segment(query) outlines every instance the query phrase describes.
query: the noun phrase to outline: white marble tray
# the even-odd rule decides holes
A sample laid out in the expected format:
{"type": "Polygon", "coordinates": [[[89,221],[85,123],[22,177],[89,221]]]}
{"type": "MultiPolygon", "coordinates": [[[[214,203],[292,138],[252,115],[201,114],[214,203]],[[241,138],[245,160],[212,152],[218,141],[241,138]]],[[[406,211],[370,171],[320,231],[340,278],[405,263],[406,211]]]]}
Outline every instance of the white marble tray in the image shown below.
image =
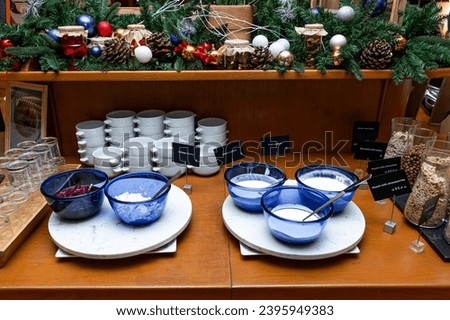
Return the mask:
{"type": "MultiPolygon", "coordinates": [[[[169,242],[169,243],[162,246],[153,250],[147,252],[144,254],[156,254],[171,253],[175,253],[177,248],[177,241],[176,239],[169,242]]],[[[73,258],[77,257],[77,256],[70,254],[59,248],[58,248],[55,254],[56,259],[57,258],[73,258]]]]}
{"type": "Polygon", "coordinates": [[[92,218],[80,221],[72,221],[61,219],[55,212],[51,214],[48,225],[50,235],[55,244],[66,253],[81,257],[96,259],[112,259],[128,257],[146,253],[161,247],[176,239],[189,224],[192,213],[192,204],[186,193],[176,186],[172,185],[165,210],[162,216],[152,224],[144,226],[133,226],[125,224],[115,215],[106,197],[100,212],[92,218]]]}
{"type": "Polygon", "coordinates": [[[223,220],[225,225],[231,234],[238,239],[241,243],[258,252],[289,259],[304,260],[311,260],[322,259],[336,256],[341,254],[346,253],[355,248],[362,238],[365,230],[365,219],[361,211],[357,205],[351,202],[344,211],[332,217],[328,223],[324,231],[318,239],[310,244],[302,245],[289,245],[278,240],[272,236],[267,226],[262,213],[248,213],[235,206],[229,195],[224,202],[222,209],[223,220]]]}

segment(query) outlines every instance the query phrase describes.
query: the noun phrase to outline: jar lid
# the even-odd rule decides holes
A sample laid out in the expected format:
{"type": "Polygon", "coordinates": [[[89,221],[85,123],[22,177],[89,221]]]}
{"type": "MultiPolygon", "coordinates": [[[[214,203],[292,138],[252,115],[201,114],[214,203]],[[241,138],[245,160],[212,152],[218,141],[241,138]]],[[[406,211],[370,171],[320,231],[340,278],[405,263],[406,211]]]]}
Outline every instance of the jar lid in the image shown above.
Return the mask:
{"type": "Polygon", "coordinates": [[[233,46],[242,46],[249,45],[249,41],[248,40],[240,39],[229,39],[225,41],[225,44],[233,46]]]}
{"type": "Polygon", "coordinates": [[[85,30],[83,26],[73,25],[69,26],[62,26],[58,27],[58,31],[56,32],[57,36],[61,37],[65,35],[72,36],[81,36],[79,35],[85,36],[87,35],[87,31],[85,30]]]}

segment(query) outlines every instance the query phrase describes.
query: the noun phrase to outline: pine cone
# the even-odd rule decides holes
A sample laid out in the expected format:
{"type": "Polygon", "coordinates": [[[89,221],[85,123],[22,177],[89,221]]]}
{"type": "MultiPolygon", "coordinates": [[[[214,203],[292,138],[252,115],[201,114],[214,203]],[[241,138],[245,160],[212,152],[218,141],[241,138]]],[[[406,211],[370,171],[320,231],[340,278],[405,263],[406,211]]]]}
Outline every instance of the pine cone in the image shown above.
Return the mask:
{"type": "Polygon", "coordinates": [[[102,58],[108,62],[114,64],[123,64],[129,59],[131,55],[131,51],[129,43],[122,39],[114,39],[104,42],[104,48],[102,54],[102,58]]]}
{"type": "Polygon", "coordinates": [[[146,40],[146,44],[151,50],[153,54],[154,55],[158,58],[169,58],[173,56],[173,51],[174,47],[170,39],[164,35],[164,33],[160,32],[162,33],[152,33],[146,40]]]}
{"type": "Polygon", "coordinates": [[[364,67],[368,69],[383,69],[387,67],[390,63],[392,58],[393,53],[392,47],[386,40],[382,39],[378,39],[370,42],[367,45],[364,49],[360,57],[364,67]]]}
{"type": "Polygon", "coordinates": [[[258,46],[257,46],[252,54],[250,58],[250,63],[253,69],[263,69],[265,65],[270,64],[272,63],[274,59],[268,47],[258,46]]]}

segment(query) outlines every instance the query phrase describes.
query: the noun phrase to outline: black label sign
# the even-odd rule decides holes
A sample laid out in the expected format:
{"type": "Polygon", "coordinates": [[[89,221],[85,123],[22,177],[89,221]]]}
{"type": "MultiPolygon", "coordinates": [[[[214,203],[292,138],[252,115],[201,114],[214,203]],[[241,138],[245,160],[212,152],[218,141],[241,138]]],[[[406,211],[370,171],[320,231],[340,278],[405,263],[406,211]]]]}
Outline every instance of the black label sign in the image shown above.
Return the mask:
{"type": "Polygon", "coordinates": [[[367,171],[373,175],[371,176],[376,176],[393,172],[397,171],[401,169],[400,164],[401,166],[401,157],[396,157],[392,158],[377,160],[373,160],[368,162],[368,166],[367,171]]]}
{"type": "Polygon", "coordinates": [[[352,152],[355,152],[359,141],[372,141],[376,140],[378,136],[380,122],[376,121],[355,121],[353,126],[352,143],[352,152]]]}
{"type": "Polygon", "coordinates": [[[428,220],[432,217],[436,208],[437,204],[439,200],[442,195],[440,194],[439,194],[427,200],[424,205],[420,218],[417,225],[421,226],[428,220]]]}
{"type": "Polygon", "coordinates": [[[355,159],[364,160],[373,160],[382,159],[384,156],[387,147],[387,143],[385,142],[367,141],[359,141],[357,146],[356,149],[354,157],[355,159]]]}
{"type": "Polygon", "coordinates": [[[184,144],[173,142],[172,145],[172,158],[173,162],[199,167],[200,165],[200,148],[193,145],[184,144]]]}
{"type": "Polygon", "coordinates": [[[216,155],[217,163],[220,165],[225,164],[241,159],[245,156],[243,151],[242,146],[240,141],[234,141],[224,146],[214,149],[215,157],[216,155]]]}
{"type": "Polygon", "coordinates": [[[289,135],[275,136],[268,135],[261,138],[261,144],[262,154],[265,155],[284,155],[289,152],[292,146],[292,144],[289,138],[289,135]]]}
{"type": "Polygon", "coordinates": [[[411,192],[411,188],[404,170],[399,170],[394,172],[376,176],[371,178],[368,182],[369,187],[371,191],[373,197],[376,201],[411,192]]]}

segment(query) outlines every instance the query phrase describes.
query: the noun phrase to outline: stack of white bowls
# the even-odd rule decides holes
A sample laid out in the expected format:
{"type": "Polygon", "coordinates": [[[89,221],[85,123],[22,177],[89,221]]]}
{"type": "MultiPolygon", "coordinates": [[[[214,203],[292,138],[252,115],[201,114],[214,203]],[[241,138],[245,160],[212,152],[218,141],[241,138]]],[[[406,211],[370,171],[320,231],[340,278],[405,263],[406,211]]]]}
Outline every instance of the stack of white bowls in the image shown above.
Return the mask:
{"type": "Polygon", "coordinates": [[[153,171],[158,172],[168,177],[172,177],[174,175],[180,170],[184,173],[187,169],[185,165],[173,162],[172,160],[173,146],[173,142],[187,144],[187,141],[181,139],[177,137],[165,137],[155,141],[154,146],[152,150],[153,154],[152,161],[154,162],[153,171]]]}
{"type": "Polygon", "coordinates": [[[227,123],[224,119],[212,117],[209,118],[204,118],[199,120],[196,130],[197,134],[195,138],[200,148],[200,166],[192,169],[194,173],[201,175],[211,175],[219,171],[220,166],[217,162],[214,150],[227,144],[227,123]]]}
{"type": "Polygon", "coordinates": [[[106,146],[104,147],[100,147],[94,150],[92,155],[95,169],[101,170],[107,174],[109,178],[111,178],[129,170],[124,164],[124,153],[123,149],[118,147],[112,146],[106,146]]]}
{"type": "Polygon", "coordinates": [[[93,157],[93,153],[95,149],[101,148],[106,145],[105,134],[105,126],[103,121],[97,120],[89,120],[76,124],[76,134],[78,146],[78,152],[80,156],[80,161],[85,164],[90,166],[94,166],[93,157]]]}
{"type": "Polygon", "coordinates": [[[139,137],[130,138],[130,139],[124,143],[124,150],[126,162],[128,163],[127,167],[129,172],[133,172],[146,171],[148,172],[152,170],[152,162],[154,143],[156,141],[149,137],[141,136],[139,137]]]}
{"type": "Polygon", "coordinates": [[[196,116],[193,112],[185,110],[175,110],[165,114],[165,120],[162,122],[165,124],[165,128],[164,132],[167,137],[176,137],[187,142],[189,144],[195,144],[195,118],[196,116]]]}
{"type": "Polygon", "coordinates": [[[134,111],[128,110],[117,110],[108,113],[104,122],[106,126],[105,131],[107,134],[105,140],[110,143],[110,145],[119,147],[123,147],[124,142],[131,138],[135,136],[135,123],[134,121],[136,114],[134,111]]]}
{"type": "Polygon", "coordinates": [[[215,143],[222,146],[226,144],[227,140],[227,123],[224,119],[212,117],[208,118],[203,118],[198,121],[198,125],[196,129],[197,134],[195,137],[196,141],[201,144],[210,143],[215,143]]]}
{"type": "Polygon", "coordinates": [[[137,113],[134,121],[136,124],[136,128],[134,129],[138,136],[148,137],[154,140],[160,139],[164,136],[164,132],[165,126],[163,122],[165,119],[165,112],[161,110],[158,110],[145,110],[137,113]]]}

